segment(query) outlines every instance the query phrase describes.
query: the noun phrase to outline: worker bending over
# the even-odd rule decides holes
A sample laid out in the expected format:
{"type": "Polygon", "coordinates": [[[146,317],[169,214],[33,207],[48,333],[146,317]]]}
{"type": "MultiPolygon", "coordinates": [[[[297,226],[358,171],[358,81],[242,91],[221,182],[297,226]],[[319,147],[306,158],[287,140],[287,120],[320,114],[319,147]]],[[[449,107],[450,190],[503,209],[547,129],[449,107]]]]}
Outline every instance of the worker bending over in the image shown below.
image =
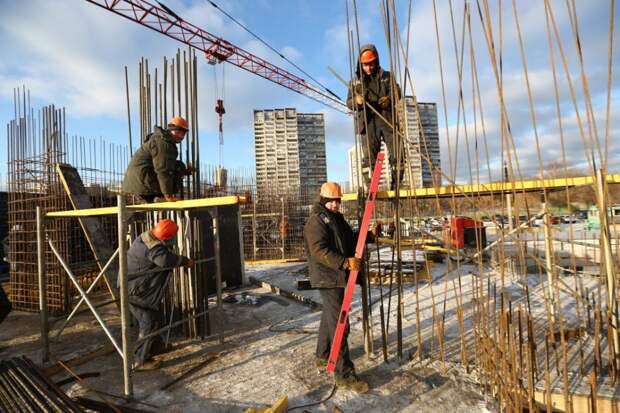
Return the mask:
{"type": "Polygon", "coordinates": [[[177,201],[176,194],[181,190],[183,177],[192,174],[195,170],[192,166],[186,167],[181,161],[177,160],[178,153],[176,145],[182,142],[188,130],[188,123],[184,118],[176,116],[171,119],[166,129],[156,126],[155,131],[147,136],[144,142],[132,157],[124,177],[122,188],[124,192],[136,195],[151,204],[159,197],[166,201],[177,201]]]}
{"type": "MultiPolygon", "coordinates": [[[[316,350],[316,367],[326,367],[341,308],[345,289],[350,270],[363,271],[363,260],[354,256],[357,236],[340,212],[342,191],[338,183],[328,182],[321,185],[320,198],[314,205],[304,229],[305,248],[308,255],[309,278],[312,288],[318,289],[321,297],[322,311],[316,350]]],[[[350,327],[347,322],[335,371],[336,386],[351,389],[360,393],[368,392],[368,384],[357,377],[353,363],[350,357],[347,339],[350,327]]],[[[381,229],[377,223],[368,234],[367,242],[372,242],[381,229]]],[[[364,275],[360,272],[357,282],[361,284],[364,275]]]]}
{"type": "MultiPolygon", "coordinates": [[[[131,313],[137,321],[139,326],[139,339],[145,337],[158,329],[161,312],[160,307],[164,292],[172,273],[172,268],[183,266],[190,268],[194,265],[193,259],[175,254],[171,249],[175,243],[178,226],[173,220],[163,219],[151,230],[143,233],[135,239],[127,253],[128,290],[129,294],[129,308],[131,313]]],[[[145,340],[138,345],[134,354],[134,368],[146,370],[158,368],[160,362],[152,359],[152,357],[164,351],[164,344],[160,335],[145,340]]]]}

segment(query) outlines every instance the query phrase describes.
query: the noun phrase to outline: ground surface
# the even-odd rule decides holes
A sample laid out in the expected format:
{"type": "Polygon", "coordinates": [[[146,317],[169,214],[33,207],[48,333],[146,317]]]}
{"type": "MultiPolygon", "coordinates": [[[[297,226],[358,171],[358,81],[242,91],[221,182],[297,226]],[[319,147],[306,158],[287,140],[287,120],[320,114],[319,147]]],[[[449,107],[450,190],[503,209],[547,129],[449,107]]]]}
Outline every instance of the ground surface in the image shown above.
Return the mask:
{"type": "MultiPolygon", "coordinates": [[[[163,365],[158,371],[134,373],[135,398],[144,404],[133,406],[153,411],[178,412],[240,412],[249,407],[265,407],[288,394],[290,407],[306,404],[326,398],[332,389],[330,376],[314,367],[314,350],[321,309],[273,294],[269,288],[256,286],[242,290],[253,296],[262,297],[261,305],[255,306],[239,303],[224,303],[224,317],[220,320],[225,332],[224,345],[216,339],[201,341],[175,341],[172,350],[162,357],[163,365]],[[161,387],[184,372],[204,361],[213,353],[219,353],[218,357],[188,377],[165,390],[161,387]]],[[[474,379],[449,359],[444,366],[438,361],[409,361],[415,349],[413,332],[415,320],[410,304],[414,289],[409,285],[405,290],[405,312],[403,322],[404,347],[402,363],[397,362],[396,350],[392,344],[389,351],[389,363],[384,363],[381,355],[378,288],[373,288],[373,312],[375,356],[370,359],[364,355],[359,294],[353,304],[350,346],[357,371],[370,385],[370,393],[359,395],[347,390],[338,390],[326,402],[292,411],[332,412],[336,406],[344,412],[482,412],[495,410],[493,400],[486,401],[474,379]]],[[[0,327],[1,358],[25,355],[40,362],[38,315],[13,312],[0,327]]],[[[122,371],[119,355],[111,353],[74,368],[75,372],[100,372],[101,376],[64,386],[70,396],[84,395],[95,399],[94,389],[117,395],[122,394],[122,371]]],[[[82,314],[52,346],[53,356],[63,359],[92,351],[108,341],[91,314],[82,314]]],[[[293,285],[295,277],[301,277],[305,263],[276,266],[247,267],[248,278],[270,285],[293,285]]],[[[103,318],[116,336],[121,336],[116,308],[109,306],[103,309],[103,318]]],[[[308,300],[320,304],[317,292],[304,292],[308,300]]],[[[389,342],[395,343],[394,317],[391,321],[389,342]]],[[[445,270],[440,266],[432,271],[439,278],[445,270]]],[[[421,301],[423,313],[429,311],[428,300],[421,301]]],[[[53,377],[57,382],[68,375],[63,372],[53,377]]],[[[447,329],[447,335],[455,335],[454,329],[447,329]]],[[[112,401],[120,402],[109,396],[104,396],[112,401]]],[[[396,313],[392,302],[391,313],[396,313]]]]}

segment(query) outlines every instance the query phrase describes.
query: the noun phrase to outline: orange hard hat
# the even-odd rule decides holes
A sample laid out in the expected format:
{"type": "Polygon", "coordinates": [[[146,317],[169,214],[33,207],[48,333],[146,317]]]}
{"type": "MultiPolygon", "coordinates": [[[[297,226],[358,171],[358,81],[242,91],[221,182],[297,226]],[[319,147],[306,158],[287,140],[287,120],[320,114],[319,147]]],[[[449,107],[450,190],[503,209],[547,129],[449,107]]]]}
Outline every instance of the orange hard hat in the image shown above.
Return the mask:
{"type": "Polygon", "coordinates": [[[177,234],[178,228],[177,224],[173,221],[169,219],[164,219],[159,221],[155,227],[151,231],[154,237],[162,241],[166,241],[173,238],[177,234]]]}
{"type": "Polygon", "coordinates": [[[377,59],[377,55],[373,50],[369,49],[367,49],[362,52],[360,56],[360,62],[363,63],[369,63],[374,61],[377,59]]]}
{"type": "Polygon", "coordinates": [[[188,124],[186,120],[182,117],[178,116],[175,116],[169,121],[168,126],[173,126],[177,128],[182,129],[186,131],[188,130],[188,124]]]}
{"type": "Polygon", "coordinates": [[[321,187],[320,192],[320,196],[324,198],[334,199],[338,199],[342,198],[342,192],[341,188],[339,184],[334,182],[325,182],[321,187]]]}

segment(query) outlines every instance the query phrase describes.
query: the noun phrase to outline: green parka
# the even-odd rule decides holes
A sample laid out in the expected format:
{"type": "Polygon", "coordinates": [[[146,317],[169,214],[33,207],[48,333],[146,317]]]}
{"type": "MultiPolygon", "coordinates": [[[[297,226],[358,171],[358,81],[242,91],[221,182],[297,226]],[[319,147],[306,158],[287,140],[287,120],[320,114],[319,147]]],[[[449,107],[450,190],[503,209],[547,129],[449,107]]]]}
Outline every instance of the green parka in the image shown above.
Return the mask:
{"type": "Polygon", "coordinates": [[[169,132],[165,129],[156,126],[154,132],[148,135],[145,141],[132,157],[124,177],[122,189],[125,192],[137,195],[170,194],[175,194],[175,171],[177,167],[177,159],[178,153],[176,144],[169,132]]]}

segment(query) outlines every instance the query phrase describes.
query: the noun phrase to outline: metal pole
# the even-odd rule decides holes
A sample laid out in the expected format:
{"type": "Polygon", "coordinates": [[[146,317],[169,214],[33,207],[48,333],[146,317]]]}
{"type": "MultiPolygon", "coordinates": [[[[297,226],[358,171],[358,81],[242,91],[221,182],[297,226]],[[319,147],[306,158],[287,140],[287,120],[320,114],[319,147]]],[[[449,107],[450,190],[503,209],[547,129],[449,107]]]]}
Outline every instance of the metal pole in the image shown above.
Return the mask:
{"type": "Polygon", "coordinates": [[[596,174],[597,195],[599,208],[601,241],[604,257],[606,273],[607,304],[611,325],[611,335],[613,343],[608,343],[613,346],[616,367],[620,366],[620,341],[618,304],[616,294],[616,272],[610,240],[609,233],[609,226],[606,195],[604,187],[604,175],[601,169],[597,169],[596,174]]]}
{"type": "Polygon", "coordinates": [[[127,113],[128,123],[128,139],[129,145],[130,157],[133,155],[132,138],[131,122],[130,107],[129,89],[128,82],[128,70],[126,65],[125,67],[125,72],[126,94],[127,113]]]}
{"type": "Polygon", "coordinates": [[[92,303],[87,297],[83,289],[71,270],[69,266],[62,257],[54,245],[51,240],[48,240],[48,244],[50,248],[67,274],[82,297],[91,311],[114,346],[118,352],[122,357],[122,351],[109,329],[106,326],[102,318],[97,312],[95,307],[92,303]]]}
{"type": "Polygon", "coordinates": [[[281,242],[282,256],[281,254],[282,259],[285,259],[285,238],[286,234],[284,234],[283,229],[284,229],[285,209],[285,204],[284,197],[281,197],[281,221],[280,230],[281,242]]]}
{"type": "Polygon", "coordinates": [[[49,360],[49,334],[48,311],[46,291],[46,264],[44,238],[45,238],[44,223],[43,213],[40,206],[36,206],[37,248],[38,281],[39,293],[39,301],[40,315],[41,333],[42,355],[42,361],[45,362],[49,360]]]}
{"type": "MultiPolygon", "coordinates": [[[[118,249],[117,249],[102,269],[98,275],[86,291],[85,294],[88,295],[97,284],[99,280],[105,273],[115,259],[118,253],[118,249]]],[[[63,323],[63,324],[56,333],[55,338],[58,339],[58,338],[71,319],[78,311],[81,305],[85,301],[83,296],[76,305],[70,314],[63,323]]],[[[111,301],[114,302],[115,300],[111,301]]]]}
{"type": "Polygon", "coordinates": [[[514,228],[513,217],[512,198],[512,194],[507,192],[506,197],[507,214],[508,222],[508,227],[511,232],[514,228]]]}
{"type": "MultiPolygon", "coordinates": [[[[543,220],[544,224],[543,226],[545,249],[545,262],[548,286],[548,298],[551,304],[552,308],[555,308],[554,304],[553,273],[553,267],[554,269],[552,258],[553,252],[551,230],[551,222],[550,215],[547,208],[547,204],[545,201],[544,194],[542,194],[541,198],[542,209],[544,213],[543,220]]],[[[553,316],[553,310],[550,315],[553,316]]]]}
{"type": "Polygon", "coordinates": [[[213,226],[213,242],[214,248],[213,248],[216,266],[216,286],[217,308],[217,312],[219,320],[218,325],[218,333],[220,344],[224,343],[223,330],[224,321],[220,318],[223,316],[222,289],[221,264],[220,253],[220,234],[218,220],[218,208],[214,207],[211,211],[212,212],[213,226]]]}
{"type": "Polygon", "coordinates": [[[118,260],[120,291],[121,323],[123,359],[124,395],[128,398],[133,397],[133,386],[131,374],[131,368],[133,356],[133,349],[130,342],[129,331],[129,311],[127,279],[127,256],[126,231],[127,227],[125,217],[125,201],[122,195],[117,195],[118,215],[118,219],[117,223],[118,229],[118,260]]]}

